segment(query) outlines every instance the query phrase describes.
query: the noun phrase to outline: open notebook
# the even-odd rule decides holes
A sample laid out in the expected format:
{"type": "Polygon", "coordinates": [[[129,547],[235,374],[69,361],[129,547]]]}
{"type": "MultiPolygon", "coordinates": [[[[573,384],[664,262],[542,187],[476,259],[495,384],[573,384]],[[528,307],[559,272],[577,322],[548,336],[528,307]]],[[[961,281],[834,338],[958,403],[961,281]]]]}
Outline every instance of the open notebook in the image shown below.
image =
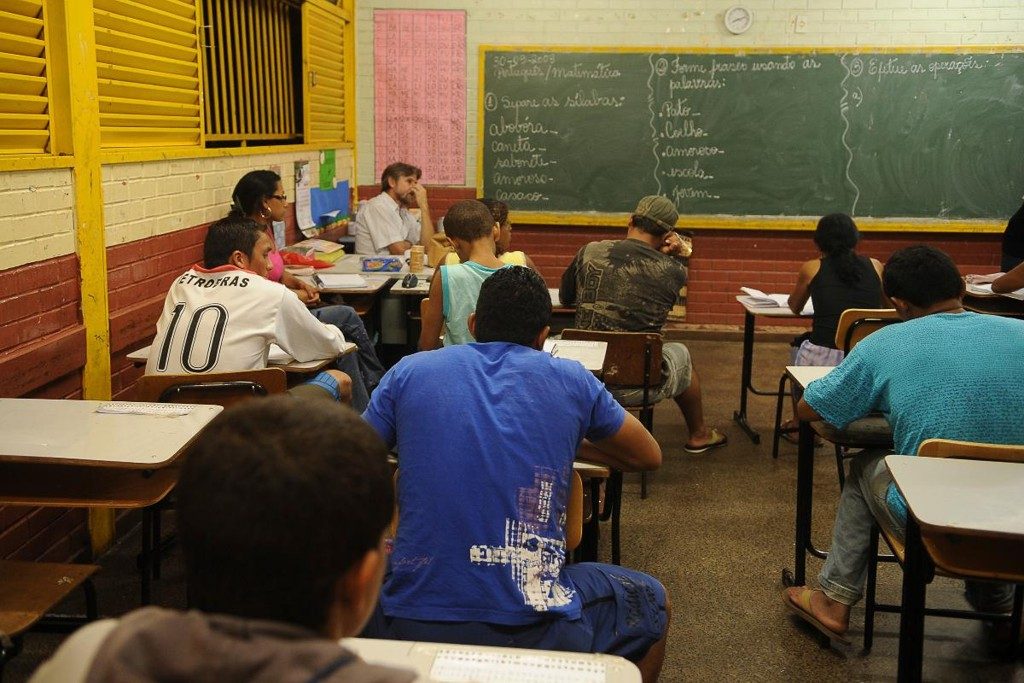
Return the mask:
{"type": "MultiPolygon", "coordinates": [[[[746,295],[746,300],[749,305],[756,308],[779,308],[788,309],[788,301],[789,295],[784,293],[772,294],[767,294],[757,289],[746,287],[740,287],[741,292],[746,295]]],[[[800,315],[813,315],[813,307],[812,302],[809,298],[800,315]]]]}
{"type": "Polygon", "coordinates": [[[1024,300],[1024,288],[1009,292],[1003,293],[993,293],[991,283],[980,284],[966,283],[966,291],[970,294],[978,296],[1001,296],[1017,300],[1024,300]]]}

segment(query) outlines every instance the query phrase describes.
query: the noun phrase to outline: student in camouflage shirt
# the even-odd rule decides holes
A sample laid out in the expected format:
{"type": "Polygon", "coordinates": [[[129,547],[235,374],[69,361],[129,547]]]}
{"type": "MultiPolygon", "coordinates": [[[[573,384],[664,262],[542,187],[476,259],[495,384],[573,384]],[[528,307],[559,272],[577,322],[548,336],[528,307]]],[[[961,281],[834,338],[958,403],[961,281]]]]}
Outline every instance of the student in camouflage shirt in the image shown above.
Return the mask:
{"type": "MultiPolygon", "coordinates": [[[[661,196],[648,196],[641,199],[629,222],[625,239],[594,242],[585,246],[578,252],[561,279],[560,300],[563,305],[576,307],[575,326],[582,329],[612,331],[660,332],[681,288],[687,282],[687,270],[678,257],[684,256],[684,242],[673,230],[679,215],[670,200],[661,196]]],[[[688,453],[700,453],[725,444],[726,436],[705,424],[699,378],[685,345],[674,341],[663,344],[662,383],[654,390],[652,401],[672,397],[680,408],[691,435],[684,448],[688,453]]],[[[642,392],[637,389],[611,392],[624,406],[637,405],[642,401],[642,392]]]]}

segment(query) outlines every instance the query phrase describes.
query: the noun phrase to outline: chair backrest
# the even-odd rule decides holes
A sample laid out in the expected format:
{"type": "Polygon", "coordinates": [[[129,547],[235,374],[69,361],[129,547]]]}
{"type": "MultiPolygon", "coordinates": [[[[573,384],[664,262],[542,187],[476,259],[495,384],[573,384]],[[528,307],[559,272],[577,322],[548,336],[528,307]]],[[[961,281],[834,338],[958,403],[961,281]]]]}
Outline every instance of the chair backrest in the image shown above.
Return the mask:
{"type": "Polygon", "coordinates": [[[219,373],[176,375],[143,375],[138,381],[135,388],[135,399],[140,401],[178,403],[192,403],[228,406],[249,398],[284,392],[287,388],[286,372],[279,368],[264,368],[266,369],[219,373]]]}
{"type": "Polygon", "coordinates": [[[561,338],[568,340],[601,341],[607,342],[607,350],[603,367],[602,379],[607,386],[615,388],[631,387],[651,389],[661,383],[662,346],[663,342],[661,334],[649,332],[621,332],[597,331],[569,328],[562,331],[561,338]]]}
{"type": "Polygon", "coordinates": [[[870,334],[887,325],[900,321],[895,309],[846,309],[841,315],[837,327],[835,341],[836,347],[848,354],[856,344],[870,334]]]}
{"type": "Polygon", "coordinates": [[[961,441],[948,439],[932,438],[922,442],[918,449],[918,455],[928,457],[944,457],[1011,462],[1024,462],[1024,445],[1008,445],[961,441]]]}

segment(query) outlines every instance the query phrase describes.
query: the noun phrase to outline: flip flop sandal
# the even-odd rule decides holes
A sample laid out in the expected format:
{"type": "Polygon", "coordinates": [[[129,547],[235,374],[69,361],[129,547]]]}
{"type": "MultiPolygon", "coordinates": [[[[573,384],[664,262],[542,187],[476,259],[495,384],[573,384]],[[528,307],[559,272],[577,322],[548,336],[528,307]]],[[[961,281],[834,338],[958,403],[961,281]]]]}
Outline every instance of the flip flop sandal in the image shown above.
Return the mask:
{"type": "Polygon", "coordinates": [[[852,642],[842,633],[836,632],[829,628],[813,615],[810,602],[812,594],[821,589],[811,589],[804,586],[799,595],[799,605],[791,599],[788,591],[783,592],[783,600],[788,609],[795,615],[813,627],[833,641],[849,646],[852,642]]]}
{"type": "Polygon", "coordinates": [[[699,446],[684,445],[683,449],[686,453],[693,454],[700,454],[712,449],[726,445],[728,441],[727,435],[721,433],[716,429],[712,428],[710,440],[706,444],[699,446]]]}

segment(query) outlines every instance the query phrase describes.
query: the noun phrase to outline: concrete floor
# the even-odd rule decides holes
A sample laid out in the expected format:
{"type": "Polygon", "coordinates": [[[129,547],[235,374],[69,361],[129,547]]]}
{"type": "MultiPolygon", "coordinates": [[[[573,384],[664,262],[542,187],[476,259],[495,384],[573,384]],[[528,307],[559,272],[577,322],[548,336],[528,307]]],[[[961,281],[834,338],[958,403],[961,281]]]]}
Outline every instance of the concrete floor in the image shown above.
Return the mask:
{"type": "MultiPolygon", "coordinates": [[[[751,423],[763,433],[762,443],[756,447],[730,419],[738,404],[740,342],[699,340],[688,343],[704,386],[705,412],[710,423],[729,434],[730,445],[700,456],[688,456],[681,451],[686,435],[678,409],[667,401],[656,410],[655,433],[665,452],[664,466],[650,477],[650,498],[641,502],[637,475],[627,476],[623,517],[623,564],[654,574],[665,584],[673,602],[673,617],[662,681],[792,681],[843,680],[870,681],[894,679],[897,668],[898,615],[878,615],[873,652],[864,655],[860,649],[864,611],[855,609],[850,635],[855,645],[846,653],[822,645],[815,632],[789,616],[781,601],[781,570],[792,563],[796,446],[784,444],[777,462],[771,459],[770,432],[775,400],[752,396],[748,405],[751,423]]],[[[924,680],[934,681],[1024,681],[1024,663],[995,659],[988,651],[979,622],[932,618],[926,620],[924,680]]],[[[133,566],[139,540],[136,532],[100,561],[105,570],[97,579],[102,613],[119,615],[138,603],[138,585],[133,566]]],[[[838,491],[832,450],[822,448],[816,468],[814,535],[818,547],[827,547],[838,491]]],[[[25,652],[7,667],[5,681],[22,681],[61,640],[61,635],[29,634],[25,652]]],[[[763,342],[756,347],[755,384],[761,388],[774,387],[789,354],[786,344],[763,342]]],[[[174,551],[153,593],[156,604],[180,606],[184,601],[180,551],[174,551]]],[[[959,582],[938,577],[929,590],[929,604],[965,608],[959,582]]],[[[883,565],[879,575],[880,599],[898,601],[900,572],[894,565],[883,565]]],[[[807,575],[815,576],[821,563],[811,558],[807,575]]]]}

